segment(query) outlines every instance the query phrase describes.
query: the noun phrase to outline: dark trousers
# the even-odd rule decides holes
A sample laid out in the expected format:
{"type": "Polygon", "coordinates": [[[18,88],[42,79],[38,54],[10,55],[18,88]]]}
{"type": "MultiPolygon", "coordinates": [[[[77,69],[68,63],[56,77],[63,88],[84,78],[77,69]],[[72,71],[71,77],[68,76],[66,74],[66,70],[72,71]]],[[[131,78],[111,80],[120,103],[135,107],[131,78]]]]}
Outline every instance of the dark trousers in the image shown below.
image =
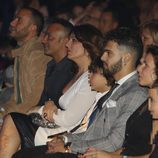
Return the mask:
{"type": "Polygon", "coordinates": [[[76,154],[66,153],[58,153],[46,154],[47,147],[45,144],[44,146],[40,146],[32,148],[28,148],[21,150],[14,154],[12,158],[77,158],[77,155],[76,154]]]}

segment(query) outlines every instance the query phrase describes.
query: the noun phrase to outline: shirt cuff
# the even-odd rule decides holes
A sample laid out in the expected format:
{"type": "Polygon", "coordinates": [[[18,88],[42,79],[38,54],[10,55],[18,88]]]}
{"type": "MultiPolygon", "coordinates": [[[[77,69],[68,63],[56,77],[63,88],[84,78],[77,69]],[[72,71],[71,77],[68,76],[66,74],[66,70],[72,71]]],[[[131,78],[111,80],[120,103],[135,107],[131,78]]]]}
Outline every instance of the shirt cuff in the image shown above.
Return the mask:
{"type": "Polygon", "coordinates": [[[63,135],[64,144],[67,144],[68,142],[68,137],[63,135]]]}

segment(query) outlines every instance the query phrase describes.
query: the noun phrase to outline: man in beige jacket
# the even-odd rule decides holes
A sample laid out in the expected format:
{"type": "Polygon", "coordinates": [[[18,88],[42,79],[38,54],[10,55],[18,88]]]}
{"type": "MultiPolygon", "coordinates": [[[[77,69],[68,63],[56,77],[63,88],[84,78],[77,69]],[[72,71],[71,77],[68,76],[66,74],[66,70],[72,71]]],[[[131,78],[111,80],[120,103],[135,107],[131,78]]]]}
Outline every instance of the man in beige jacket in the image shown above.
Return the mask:
{"type": "Polygon", "coordinates": [[[24,113],[33,106],[37,104],[38,102],[43,88],[44,80],[46,69],[47,64],[50,59],[50,58],[44,55],[44,50],[43,46],[38,38],[38,36],[40,33],[42,29],[44,23],[42,15],[36,10],[31,8],[22,8],[17,14],[13,20],[10,24],[10,36],[14,38],[17,42],[18,46],[16,49],[12,50],[12,55],[15,59],[14,68],[14,96],[3,106],[5,110],[5,114],[6,113],[13,111],[24,112],[24,113]]]}

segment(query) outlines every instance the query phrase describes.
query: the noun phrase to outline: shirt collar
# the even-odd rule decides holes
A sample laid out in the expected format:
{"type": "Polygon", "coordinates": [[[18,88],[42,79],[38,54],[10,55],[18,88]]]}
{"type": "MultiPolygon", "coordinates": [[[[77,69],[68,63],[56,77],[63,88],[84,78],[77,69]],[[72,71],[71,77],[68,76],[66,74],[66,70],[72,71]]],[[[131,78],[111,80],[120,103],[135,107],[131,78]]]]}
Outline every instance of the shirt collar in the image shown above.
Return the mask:
{"type": "Polygon", "coordinates": [[[121,85],[128,79],[132,76],[138,72],[134,71],[129,74],[125,76],[116,82],[120,85],[121,85]]]}

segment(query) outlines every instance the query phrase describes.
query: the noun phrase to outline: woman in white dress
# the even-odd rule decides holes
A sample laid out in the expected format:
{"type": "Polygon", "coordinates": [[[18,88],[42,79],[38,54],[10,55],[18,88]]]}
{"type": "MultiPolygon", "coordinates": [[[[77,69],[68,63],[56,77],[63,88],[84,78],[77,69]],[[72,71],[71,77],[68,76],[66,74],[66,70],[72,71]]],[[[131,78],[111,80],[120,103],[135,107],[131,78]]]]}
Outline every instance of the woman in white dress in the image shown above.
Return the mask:
{"type": "MultiPolygon", "coordinates": [[[[49,101],[44,107],[40,109],[42,114],[45,119],[58,125],[62,129],[61,131],[68,131],[72,129],[80,123],[82,119],[90,108],[95,100],[96,92],[92,91],[88,83],[88,67],[94,59],[102,53],[102,39],[103,41],[102,35],[99,30],[94,27],[90,25],[82,25],[74,27],[71,33],[70,38],[66,46],[68,50],[68,58],[74,61],[78,66],[78,72],[72,81],[65,87],[63,91],[63,95],[60,99],[60,105],[63,110],[55,108],[57,107],[53,105],[53,101],[49,101]]],[[[55,129],[43,129],[38,126],[32,123],[31,119],[28,115],[17,113],[10,113],[4,120],[3,126],[0,134],[0,141],[4,136],[5,138],[5,146],[0,147],[0,156],[3,152],[3,158],[10,158],[18,149],[21,145],[21,149],[26,148],[34,147],[34,139],[35,135],[38,130],[42,129],[42,133],[44,133],[47,139],[47,135],[54,133],[50,131],[57,130],[57,134],[61,130],[55,129]],[[13,127],[11,132],[8,131],[8,124],[13,127]],[[10,142],[13,145],[9,145],[10,142]]],[[[46,139],[44,142],[38,143],[41,144],[46,143],[46,139]]],[[[42,137],[39,138],[42,140],[42,137]]]]}
{"type": "MultiPolygon", "coordinates": [[[[71,116],[67,116],[69,117],[73,117],[75,119],[71,120],[63,120],[62,122],[63,117],[59,117],[59,121],[58,120],[58,116],[56,122],[59,122],[58,124],[63,123],[60,127],[55,129],[45,128],[39,127],[36,133],[35,138],[35,145],[42,145],[49,141],[48,135],[53,135],[58,133],[67,132],[79,133],[84,131],[87,129],[89,117],[93,110],[96,105],[97,101],[104,95],[106,94],[114,83],[114,80],[110,73],[104,70],[102,60],[101,62],[100,56],[93,61],[89,67],[89,83],[88,85],[87,82],[87,72],[82,75],[67,91],[60,99],[59,101],[62,108],[66,108],[61,105],[65,105],[65,103],[66,99],[69,103],[70,99],[72,102],[77,99],[79,98],[75,96],[72,100],[71,97],[71,93],[74,91],[71,89],[75,89],[73,94],[82,92],[85,96],[81,98],[84,99],[84,97],[86,97],[84,102],[77,101],[79,102],[74,105],[76,105],[79,103],[78,107],[74,106],[71,107],[71,109],[70,108],[68,104],[68,110],[72,110],[71,116]],[[84,113],[84,117],[81,122],[81,120],[74,126],[70,125],[76,120],[79,115],[79,110],[81,112],[80,113],[84,113]],[[94,97],[92,98],[89,94],[93,92],[92,91],[97,93],[94,101],[94,97]],[[77,86],[75,86],[79,84],[80,90],[78,90],[77,86]],[[83,80],[85,84],[81,84],[81,80],[83,80]],[[90,83],[91,89],[92,90],[89,89],[89,85],[90,83]],[[87,87],[88,91],[84,89],[87,87]],[[85,104],[82,107],[82,103],[85,104]],[[83,77],[84,78],[86,79],[84,81],[83,77]],[[88,111],[87,113],[87,109],[89,109],[88,111]],[[86,94],[83,93],[86,92],[86,94]],[[91,99],[91,101],[88,100],[91,99]],[[90,102],[93,101],[93,103],[90,102]],[[86,102],[87,105],[85,105],[86,102]]],[[[59,113],[60,112],[62,111],[58,109],[59,113]]],[[[56,116],[56,115],[57,114],[53,115],[56,116]]],[[[66,118],[65,114],[64,115],[66,118]]],[[[53,117],[55,118],[54,121],[56,117],[53,117]]]]}

